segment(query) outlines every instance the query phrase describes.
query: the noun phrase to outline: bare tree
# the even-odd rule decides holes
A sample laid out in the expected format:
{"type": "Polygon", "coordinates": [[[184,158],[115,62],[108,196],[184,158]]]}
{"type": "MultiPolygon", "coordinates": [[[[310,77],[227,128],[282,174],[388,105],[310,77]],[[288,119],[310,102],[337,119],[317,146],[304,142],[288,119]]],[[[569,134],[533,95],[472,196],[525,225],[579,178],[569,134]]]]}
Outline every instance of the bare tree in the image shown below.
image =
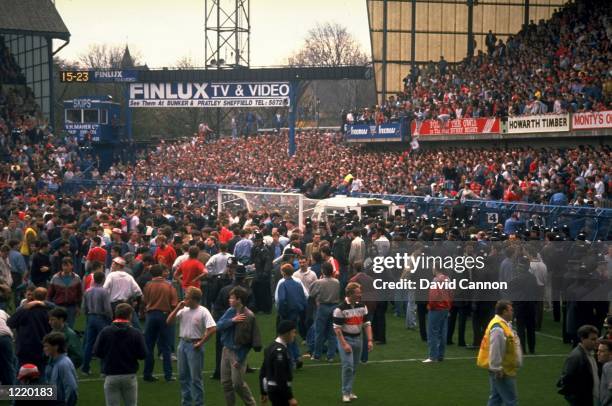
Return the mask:
{"type": "Polygon", "coordinates": [[[364,65],[369,62],[369,58],[361,49],[359,44],[352,34],[348,32],[347,28],[336,23],[327,22],[323,24],[317,24],[313,29],[309,30],[306,40],[302,47],[288,59],[289,64],[293,66],[319,66],[332,67],[344,65],[364,65]]]}
{"type": "MultiPolygon", "coordinates": [[[[91,44],[87,51],[78,56],[78,62],[86,68],[95,69],[116,69],[121,68],[122,61],[125,51],[125,47],[117,45],[99,44],[91,44]]],[[[141,64],[141,58],[139,53],[130,49],[130,53],[134,66],[137,66],[141,64]]]]}
{"type": "Polygon", "coordinates": [[[188,70],[191,69],[195,69],[196,67],[195,63],[192,57],[190,56],[185,55],[177,60],[174,65],[175,68],[180,69],[184,69],[188,70]]]}

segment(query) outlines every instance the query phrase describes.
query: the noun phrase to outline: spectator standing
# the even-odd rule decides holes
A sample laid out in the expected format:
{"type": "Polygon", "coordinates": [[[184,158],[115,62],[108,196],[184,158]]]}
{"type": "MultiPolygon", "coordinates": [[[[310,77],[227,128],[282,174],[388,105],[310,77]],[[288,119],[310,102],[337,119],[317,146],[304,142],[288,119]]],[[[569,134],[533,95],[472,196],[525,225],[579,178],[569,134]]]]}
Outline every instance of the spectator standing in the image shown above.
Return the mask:
{"type": "Polygon", "coordinates": [[[98,336],[102,330],[110,324],[113,315],[110,300],[110,293],[103,287],[105,276],[102,271],[93,273],[93,285],[84,293],[84,313],[86,317],[86,326],[82,373],[89,376],[93,348],[98,336]]]}
{"type": "Polygon", "coordinates": [[[20,244],[19,240],[10,240],[8,243],[9,248],[8,259],[13,283],[12,284],[12,289],[14,297],[15,307],[18,307],[19,303],[22,298],[25,287],[24,281],[24,277],[27,271],[27,266],[23,256],[18,249],[20,244]]]}
{"type": "Polygon", "coordinates": [[[49,362],[45,371],[45,384],[56,386],[56,404],[67,406],[76,406],[78,397],[78,381],[75,367],[70,359],[66,354],[66,340],[64,335],[60,332],[52,332],[43,338],[43,348],[45,355],[49,358],[49,362]]]}
{"type": "Polygon", "coordinates": [[[356,369],[359,361],[362,349],[362,340],[361,335],[364,328],[367,335],[367,351],[372,351],[373,345],[371,323],[368,319],[368,314],[367,307],[361,301],[361,286],[357,283],[352,282],[346,285],[346,295],[345,300],[333,311],[333,324],[338,342],[338,349],[342,364],[342,385],[341,389],[343,402],[347,403],[358,398],[353,392],[353,385],[356,373],[356,369]]]}
{"type": "Polygon", "coordinates": [[[63,334],[65,339],[66,345],[65,351],[72,362],[75,368],[79,368],[82,364],[83,358],[82,346],[79,338],[73,329],[68,326],[66,322],[68,315],[67,311],[61,307],[55,307],[49,311],[49,323],[52,329],[52,332],[58,332],[63,334]]]}
{"type": "Polygon", "coordinates": [[[597,328],[591,325],[583,325],[578,329],[577,334],[580,341],[566,359],[563,368],[561,377],[557,383],[558,391],[572,406],[589,405],[595,404],[598,400],[599,384],[598,368],[593,353],[597,347],[598,332],[597,328]]]}
{"type": "Polygon", "coordinates": [[[600,380],[599,397],[600,406],[608,406],[612,404],[612,340],[600,340],[597,353],[597,359],[600,365],[602,365],[602,371],[600,380]]]}
{"type": "Polygon", "coordinates": [[[174,274],[174,279],[180,280],[182,289],[185,290],[189,287],[193,287],[200,288],[201,281],[207,274],[204,264],[197,259],[200,249],[196,246],[191,246],[188,251],[188,258],[178,266],[178,268],[174,274]]]}
{"type": "Polygon", "coordinates": [[[511,324],[513,317],[513,307],[511,302],[504,300],[499,300],[496,305],[495,310],[496,314],[489,323],[485,331],[478,355],[477,366],[488,369],[489,373],[490,394],[487,406],[517,405],[516,376],[517,370],[522,364],[522,353],[519,339],[511,324]]]}
{"type": "Polygon", "coordinates": [[[30,281],[33,285],[38,286],[47,287],[49,281],[52,275],[51,270],[52,267],[49,255],[49,244],[45,241],[38,241],[36,244],[37,248],[36,253],[31,258],[31,266],[29,276],[30,281]]]}
{"type": "Polygon", "coordinates": [[[103,287],[108,290],[110,296],[111,306],[113,310],[121,303],[126,303],[131,304],[133,301],[138,300],[142,297],[142,291],[132,276],[125,271],[125,261],[122,257],[113,258],[111,272],[106,278],[103,287]]]}
{"type": "Polygon", "coordinates": [[[172,360],[171,358],[174,329],[172,325],[166,323],[168,316],[176,306],[178,302],[177,292],[171,284],[164,276],[164,266],[158,264],[151,267],[150,273],[153,278],[145,286],[143,294],[145,309],[145,329],[144,334],[147,347],[147,356],[145,360],[143,380],[150,382],[154,382],[158,380],[153,375],[155,346],[156,342],[162,355],[164,374],[166,381],[173,381],[172,372],[172,360]]]}
{"type": "MultiPolygon", "coordinates": [[[[276,301],[278,309],[278,317],[277,322],[284,320],[291,320],[298,324],[300,320],[304,318],[307,305],[307,293],[305,288],[301,281],[293,278],[294,269],[292,264],[284,264],[281,268],[283,279],[279,281],[276,291],[276,301]]],[[[299,348],[297,344],[294,342],[287,346],[294,362],[299,369],[302,365],[299,348]]]]}
{"type": "Polygon", "coordinates": [[[138,386],[137,382],[138,360],[145,359],[147,351],[143,335],[140,331],[131,326],[133,309],[128,303],[119,303],[115,310],[115,318],[110,326],[105,327],[100,333],[94,346],[94,355],[102,360],[102,372],[105,376],[104,387],[106,406],[115,406],[121,403],[125,406],[137,406],[138,386]]]}
{"type": "Polygon", "coordinates": [[[449,312],[452,306],[452,293],[450,289],[444,286],[451,281],[440,268],[434,268],[434,275],[433,282],[435,285],[429,289],[428,313],[427,326],[427,339],[429,350],[429,357],[423,363],[439,362],[443,361],[446,346],[449,312]]]}
{"type": "Polygon", "coordinates": [[[68,317],[66,322],[70,328],[73,328],[76,318],[79,313],[83,295],[83,289],[80,277],[73,271],[73,260],[67,257],[62,259],[61,268],[61,272],[54,275],[51,279],[47,293],[47,300],[53,302],[55,305],[65,307],[68,317]]]}
{"type": "Polygon", "coordinates": [[[255,316],[244,304],[247,299],[247,291],[240,287],[236,287],[230,292],[229,301],[230,307],[217,322],[217,330],[221,332],[221,341],[223,346],[220,371],[222,383],[227,406],[234,406],[236,394],[240,397],[247,406],[253,406],[257,404],[245,379],[247,354],[251,348],[261,348],[259,333],[255,323],[255,316]],[[246,332],[248,342],[237,342],[236,329],[246,332]]]}
{"type": "Polygon", "coordinates": [[[340,300],[339,294],[340,290],[340,284],[338,280],[332,276],[333,268],[330,263],[325,263],[321,265],[322,278],[313,283],[311,289],[310,294],[317,306],[315,320],[315,345],[312,360],[319,361],[326,341],[327,341],[327,360],[332,361],[335,355],[337,344],[333,326],[333,313],[340,300]]]}
{"type": "Polygon", "coordinates": [[[16,311],[7,321],[7,326],[12,329],[16,330],[16,354],[20,365],[28,363],[34,364],[38,367],[39,371],[45,371],[45,360],[43,355],[42,340],[51,330],[49,323],[48,308],[44,302],[47,295],[47,289],[43,288],[36,288],[33,292],[33,298],[37,303],[32,305],[28,304],[20,307],[16,311]]]}
{"type": "Polygon", "coordinates": [[[164,235],[159,235],[156,240],[157,247],[154,254],[154,258],[157,263],[164,265],[169,269],[172,269],[173,264],[177,257],[175,249],[169,244],[167,244],[167,237],[164,235]]]}
{"type": "Polygon", "coordinates": [[[202,293],[200,289],[192,287],[188,287],[183,301],[179,302],[167,318],[167,324],[172,324],[175,318],[180,321],[179,332],[180,341],[178,348],[178,359],[179,379],[181,387],[181,406],[200,406],[204,404],[204,388],[202,378],[204,363],[205,344],[216,331],[216,324],[209,310],[200,304],[202,297],[202,293]]]}
{"type": "Polygon", "coordinates": [[[0,369],[0,385],[12,385],[15,381],[15,364],[16,362],[13,347],[13,333],[6,323],[10,316],[4,310],[0,310],[0,365],[5,366],[0,369]]]}

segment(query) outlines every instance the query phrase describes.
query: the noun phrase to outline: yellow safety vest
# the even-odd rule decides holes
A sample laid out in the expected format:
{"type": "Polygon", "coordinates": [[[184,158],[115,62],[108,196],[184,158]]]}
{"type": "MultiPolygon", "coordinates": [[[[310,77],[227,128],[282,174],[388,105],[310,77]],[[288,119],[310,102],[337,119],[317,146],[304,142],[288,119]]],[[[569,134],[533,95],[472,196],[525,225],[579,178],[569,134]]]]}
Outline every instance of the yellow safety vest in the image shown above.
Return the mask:
{"type": "Polygon", "coordinates": [[[477,366],[488,369],[489,367],[489,339],[491,329],[496,325],[502,328],[503,331],[506,338],[506,350],[502,357],[502,369],[505,375],[511,376],[515,376],[517,372],[519,362],[516,350],[515,336],[513,331],[504,319],[497,315],[489,322],[483,337],[477,359],[477,366]]]}

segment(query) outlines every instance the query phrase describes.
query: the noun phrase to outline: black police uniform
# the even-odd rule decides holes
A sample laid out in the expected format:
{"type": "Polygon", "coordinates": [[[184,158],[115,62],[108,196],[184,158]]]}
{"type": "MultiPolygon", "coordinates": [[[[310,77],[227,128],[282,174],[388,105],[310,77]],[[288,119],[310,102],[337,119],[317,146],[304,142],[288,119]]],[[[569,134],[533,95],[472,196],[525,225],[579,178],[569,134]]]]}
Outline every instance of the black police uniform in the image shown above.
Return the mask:
{"type": "Polygon", "coordinates": [[[292,375],[291,359],[285,345],[275,341],[267,347],[264,353],[264,359],[260,371],[260,388],[262,395],[267,395],[272,405],[273,406],[287,406],[293,397],[291,385],[293,376],[292,375]]]}

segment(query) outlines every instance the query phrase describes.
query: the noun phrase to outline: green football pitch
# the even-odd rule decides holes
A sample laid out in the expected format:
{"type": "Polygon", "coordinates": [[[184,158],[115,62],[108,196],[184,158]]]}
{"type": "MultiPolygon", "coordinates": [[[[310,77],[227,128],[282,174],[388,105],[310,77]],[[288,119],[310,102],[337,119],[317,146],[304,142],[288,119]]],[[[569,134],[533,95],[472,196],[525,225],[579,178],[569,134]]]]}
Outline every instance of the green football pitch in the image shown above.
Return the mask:
{"type": "MultiPolygon", "coordinates": [[[[387,316],[387,344],[375,346],[368,363],[359,365],[354,390],[359,398],[351,403],[359,405],[486,405],[488,394],[488,373],[475,365],[476,351],[452,345],[448,346],[445,361],[441,363],[429,364],[420,363],[427,355],[427,345],[420,340],[418,331],[406,330],[403,321],[389,312],[387,316]]],[[[519,403],[523,405],[564,405],[564,400],[556,391],[555,384],[559,376],[565,356],[571,348],[560,340],[560,325],[553,322],[551,314],[546,312],[544,326],[537,336],[536,355],[526,357],[517,379],[519,403]]],[[[305,360],[303,369],[296,371],[294,378],[294,393],[300,405],[340,405],[340,368],[338,356],[333,363],[305,360]]],[[[156,359],[155,370],[161,381],[152,383],[142,381],[142,363],[139,372],[138,396],[140,405],[180,405],[180,387],[177,381],[166,383],[161,374],[161,361],[156,359]]],[[[104,405],[103,378],[99,376],[99,361],[93,360],[91,376],[79,375],[79,405],[93,406],[104,405]]],[[[214,365],[214,340],[206,345],[204,384],[206,405],[225,405],[220,382],[210,378],[214,365]]],[[[274,315],[257,315],[265,345],[274,339],[274,315]]],[[[247,375],[249,385],[259,403],[258,372],[247,375]]],[[[248,357],[249,365],[258,369],[262,359],[262,353],[251,352],[248,357]]],[[[471,343],[471,324],[468,320],[466,342],[471,343]]],[[[83,320],[79,319],[76,329],[82,329],[83,320]]],[[[176,374],[176,363],[172,365],[176,374]]]]}

